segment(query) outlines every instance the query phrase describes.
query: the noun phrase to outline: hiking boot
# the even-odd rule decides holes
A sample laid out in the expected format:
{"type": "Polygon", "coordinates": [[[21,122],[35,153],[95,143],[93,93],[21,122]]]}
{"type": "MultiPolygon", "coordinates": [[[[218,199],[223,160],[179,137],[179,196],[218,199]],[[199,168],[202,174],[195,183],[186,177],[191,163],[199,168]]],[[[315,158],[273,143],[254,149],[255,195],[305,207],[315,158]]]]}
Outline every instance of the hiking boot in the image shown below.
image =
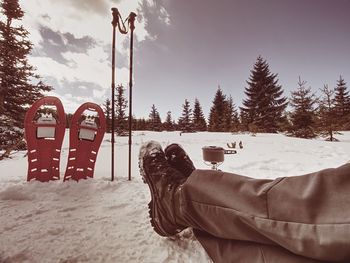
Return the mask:
{"type": "Polygon", "coordinates": [[[195,170],[194,164],[193,163],[185,151],[179,144],[174,143],[169,145],[165,148],[165,155],[167,160],[170,165],[182,173],[185,177],[189,177],[191,173],[195,170]]]}
{"type": "Polygon", "coordinates": [[[141,175],[143,178],[144,182],[148,184],[151,194],[151,200],[149,204],[149,212],[152,226],[157,233],[162,236],[172,236],[182,231],[185,227],[176,224],[175,206],[174,197],[177,191],[179,191],[179,186],[186,181],[186,177],[182,175],[179,171],[170,166],[165,157],[165,155],[159,143],[151,141],[146,143],[141,147],[139,157],[139,166],[141,175]]]}

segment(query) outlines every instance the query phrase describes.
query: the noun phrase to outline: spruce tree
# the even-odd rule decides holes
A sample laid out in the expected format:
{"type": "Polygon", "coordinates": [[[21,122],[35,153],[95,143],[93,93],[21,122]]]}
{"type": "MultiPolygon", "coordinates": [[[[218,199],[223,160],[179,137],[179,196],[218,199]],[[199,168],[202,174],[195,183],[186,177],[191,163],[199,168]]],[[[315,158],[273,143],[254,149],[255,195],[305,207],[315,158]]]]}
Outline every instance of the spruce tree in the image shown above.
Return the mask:
{"type": "Polygon", "coordinates": [[[108,133],[111,132],[111,120],[112,120],[111,116],[112,114],[111,103],[110,99],[107,98],[104,103],[103,106],[104,113],[106,117],[106,130],[108,133]]]}
{"type": "Polygon", "coordinates": [[[311,88],[305,88],[306,81],[302,81],[299,76],[298,86],[297,90],[291,92],[290,104],[293,108],[293,111],[291,113],[291,123],[292,127],[291,128],[292,135],[303,138],[311,138],[316,137],[316,133],[315,112],[314,104],[316,103],[315,95],[311,93],[311,88]]]}
{"type": "Polygon", "coordinates": [[[225,131],[231,132],[236,131],[238,131],[239,123],[238,113],[235,105],[233,102],[232,96],[230,96],[226,102],[226,106],[225,119],[225,131]]]}
{"type": "Polygon", "coordinates": [[[344,80],[341,75],[338,81],[337,79],[337,84],[335,88],[335,99],[334,97],[335,103],[335,115],[337,119],[338,126],[341,128],[345,127],[347,123],[350,119],[349,117],[350,113],[350,96],[348,91],[347,88],[345,80],[344,80]]]}
{"type": "Polygon", "coordinates": [[[287,98],[283,97],[283,91],[281,85],[278,84],[277,74],[271,74],[268,63],[259,55],[255,64],[248,81],[247,80],[248,87],[245,88],[245,92],[247,99],[243,100],[243,105],[241,109],[244,113],[248,126],[252,124],[255,125],[260,132],[278,132],[278,124],[282,117],[283,112],[287,105],[287,98]]]}
{"type": "Polygon", "coordinates": [[[224,118],[226,110],[226,97],[219,86],[216,92],[213,102],[213,104],[210,110],[209,117],[209,121],[208,130],[212,132],[221,132],[225,131],[225,118],[224,118]]]}
{"type": "Polygon", "coordinates": [[[181,131],[189,132],[193,130],[192,123],[192,109],[190,108],[190,104],[188,100],[186,99],[185,98],[185,102],[182,106],[182,116],[179,118],[178,123],[179,127],[181,131]]]}
{"type": "Polygon", "coordinates": [[[29,32],[23,26],[18,23],[23,19],[24,13],[21,8],[18,0],[2,0],[0,6],[2,19],[0,19],[0,124],[0,149],[9,149],[16,148],[16,146],[21,140],[23,136],[23,123],[25,113],[30,105],[43,96],[43,92],[53,89],[43,83],[35,72],[35,68],[28,63],[28,57],[33,47],[28,38],[29,32]]]}
{"type": "Polygon", "coordinates": [[[147,130],[148,128],[148,122],[144,119],[146,118],[141,118],[137,119],[135,118],[133,119],[135,123],[134,125],[135,125],[134,131],[135,130],[147,130]]]}
{"type": "Polygon", "coordinates": [[[249,131],[249,122],[250,124],[249,120],[248,113],[242,110],[241,106],[240,108],[239,119],[240,124],[239,127],[239,131],[241,131],[245,132],[249,131]]]}
{"type": "Polygon", "coordinates": [[[162,125],[160,116],[158,111],[154,104],[153,103],[150,114],[149,115],[149,129],[153,131],[161,131],[161,125],[162,125]]]}
{"type": "Polygon", "coordinates": [[[174,119],[172,121],[173,130],[175,131],[180,130],[178,126],[178,125],[174,119]]]}
{"type": "Polygon", "coordinates": [[[173,120],[171,115],[171,111],[168,111],[166,117],[164,124],[163,123],[164,130],[169,131],[173,131],[174,129],[173,120]]]}
{"type": "Polygon", "coordinates": [[[138,130],[137,127],[137,119],[135,115],[133,115],[132,120],[132,129],[133,131],[138,130]]]}
{"type": "Polygon", "coordinates": [[[116,122],[116,128],[115,126],[118,135],[124,135],[126,131],[127,127],[127,121],[128,117],[127,117],[125,112],[127,107],[127,101],[124,94],[125,89],[124,89],[123,85],[118,85],[116,88],[115,110],[116,122]]]}
{"type": "Polygon", "coordinates": [[[282,117],[279,123],[278,122],[279,131],[287,133],[291,131],[290,113],[290,112],[286,110],[285,110],[282,115],[282,117]]]}
{"type": "Polygon", "coordinates": [[[196,131],[206,131],[207,129],[207,125],[206,120],[204,116],[202,108],[198,99],[196,97],[195,99],[193,113],[193,126],[196,131]]]}
{"type": "Polygon", "coordinates": [[[328,88],[328,85],[324,85],[323,89],[321,89],[321,91],[323,95],[321,99],[319,100],[318,105],[318,128],[321,135],[323,135],[327,136],[327,140],[331,141],[335,141],[334,134],[337,128],[335,109],[334,90],[328,88]]]}

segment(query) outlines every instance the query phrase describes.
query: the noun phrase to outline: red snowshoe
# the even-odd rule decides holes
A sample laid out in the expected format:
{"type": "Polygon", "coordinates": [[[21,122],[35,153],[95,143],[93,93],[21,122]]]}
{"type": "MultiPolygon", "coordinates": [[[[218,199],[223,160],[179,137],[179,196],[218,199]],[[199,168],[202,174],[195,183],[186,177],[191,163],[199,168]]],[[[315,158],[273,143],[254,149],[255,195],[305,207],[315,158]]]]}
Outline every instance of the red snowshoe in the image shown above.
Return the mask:
{"type": "Polygon", "coordinates": [[[60,176],[59,169],[61,148],[64,136],[66,123],[64,109],[60,100],[55,97],[49,96],[38,100],[32,106],[26,113],[24,126],[25,128],[25,138],[27,143],[28,153],[28,166],[27,181],[34,179],[42,182],[46,182],[52,180],[59,180],[60,176]],[[56,109],[55,110],[51,108],[53,105],[56,109]]]}
{"type": "Polygon", "coordinates": [[[72,118],[70,130],[70,146],[67,166],[64,178],[64,181],[71,179],[76,180],[85,179],[89,177],[93,178],[95,164],[99,148],[103,139],[106,128],[106,122],[104,114],[100,106],[93,103],[88,102],[83,104],[77,109],[72,118]],[[86,111],[91,111],[96,116],[83,114],[86,111]]]}

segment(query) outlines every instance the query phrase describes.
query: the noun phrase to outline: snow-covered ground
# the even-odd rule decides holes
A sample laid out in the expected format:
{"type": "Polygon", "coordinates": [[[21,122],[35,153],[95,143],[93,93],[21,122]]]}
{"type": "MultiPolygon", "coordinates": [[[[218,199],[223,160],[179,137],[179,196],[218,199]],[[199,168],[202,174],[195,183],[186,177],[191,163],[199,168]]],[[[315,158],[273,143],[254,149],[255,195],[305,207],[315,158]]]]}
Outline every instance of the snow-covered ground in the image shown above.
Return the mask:
{"type": "MultiPolygon", "coordinates": [[[[173,142],[181,143],[193,160],[197,168],[207,168],[202,159],[202,147],[209,145],[226,147],[226,142],[242,141],[244,148],[238,150],[238,155],[225,155],[225,162],[219,168],[223,170],[258,178],[274,178],[282,176],[299,175],[331,167],[336,167],[350,160],[350,131],[337,136],[340,142],[326,142],[321,139],[307,140],[287,137],[276,134],[259,134],[255,137],[245,134],[213,133],[196,133],[179,135],[179,132],[135,132],[133,138],[132,182],[127,180],[128,154],[128,137],[117,137],[116,148],[116,181],[110,182],[110,150],[109,135],[106,136],[98,156],[94,179],[66,182],[58,181],[46,183],[34,182],[26,182],[27,161],[23,152],[15,154],[11,160],[0,161],[0,262],[147,262],[211,262],[201,245],[193,238],[184,238],[174,241],[160,237],[152,230],[148,219],[147,204],[150,198],[148,187],[142,183],[138,170],[137,158],[139,149],[142,143],[152,139],[160,142],[163,147],[173,142]]],[[[61,158],[61,174],[63,178],[68,152],[68,132],[67,130],[61,158]]]]}

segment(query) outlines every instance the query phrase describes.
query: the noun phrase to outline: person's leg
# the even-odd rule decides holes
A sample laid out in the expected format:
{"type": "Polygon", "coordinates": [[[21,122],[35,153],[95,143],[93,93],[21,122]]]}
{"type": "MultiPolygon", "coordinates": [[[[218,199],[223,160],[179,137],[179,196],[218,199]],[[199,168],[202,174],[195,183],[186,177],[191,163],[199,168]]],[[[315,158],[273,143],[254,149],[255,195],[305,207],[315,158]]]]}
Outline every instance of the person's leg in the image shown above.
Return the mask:
{"type": "MultiPolygon", "coordinates": [[[[240,263],[244,262],[265,263],[296,263],[294,262],[303,263],[319,263],[322,261],[319,261],[296,255],[279,246],[269,245],[263,245],[258,243],[236,240],[218,238],[200,230],[194,229],[193,231],[196,238],[202,245],[208,254],[214,262],[225,262],[223,263],[231,262],[240,263]]],[[[164,152],[168,163],[174,168],[181,172],[185,177],[189,177],[194,170],[196,169],[191,159],[181,145],[174,143],[172,143],[165,148],[164,152]]]]}
{"type": "Polygon", "coordinates": [[[225,239],[232,239],[256,242],[262,244],[274,244],[282,246],[294,253],[304,256],[328,261],[345,260],[350,258],[349,242],[350,228],[348,223],[350,216],[349,202],[350,196],[350,165],[348,164],[336,169],[330,169],[299,177],[282,178],[275,180],[259,180],[228,173],[209,170],[195,170],[188,178],[169,165],[159,144],[149,143],[142,147],[140,153],[140,171],[151,190],[151,221],[157,232],[164,236],[169,236],[188,226],[207,232],[214,236],[225,239]]]}
{"type": "Polygon", "coordinates": [[[316,259],[333,261],[350,260],[350,163],[335,169],[329,169],[306,175],[268,180],[254,179],[230,173],[210,170],[196,170],[192,173],[184,184],[180,186],[179,198],[175,200],[178,209],[175,214],[178,222],[209,233],[214,236],[225,239],[231,239],[256,242],[262,244],[272,244],[281,246],[296,254],[316,259]]]}
{"type": "MultiPolygon", "coordinates": [[[[283,248],[277,246],[267,245],[251,242],[218,238],[200,230],[194,229],[194,234],[197,239],[202,245],[212,260],[217,263],[220,262],[231,262],[240,263],[244,262],[265,263],[281,263],[279,262],[288,263],[308,263],[321,262],[296,255],[283,248]]],[[[164,151],[168,163],[174,168],[181,172],[185,177],[189,177],[191,173],[195,170],[194,164],[193,163],[183,148],[178,144],[174,143],[167,146],[164,151]]]]}
{"type": "Polygon", "coordinates": [[[223,239],[215,237],[205,232],[197,230],[193,230],[196,237],[202,245],[212,260],[216,263],[281,263],[320,263],[323,261],[320,261],[304,257],[294,254],[282,247],[270,245],[265,245],[253,242],[235,240],[223,239]]]}

